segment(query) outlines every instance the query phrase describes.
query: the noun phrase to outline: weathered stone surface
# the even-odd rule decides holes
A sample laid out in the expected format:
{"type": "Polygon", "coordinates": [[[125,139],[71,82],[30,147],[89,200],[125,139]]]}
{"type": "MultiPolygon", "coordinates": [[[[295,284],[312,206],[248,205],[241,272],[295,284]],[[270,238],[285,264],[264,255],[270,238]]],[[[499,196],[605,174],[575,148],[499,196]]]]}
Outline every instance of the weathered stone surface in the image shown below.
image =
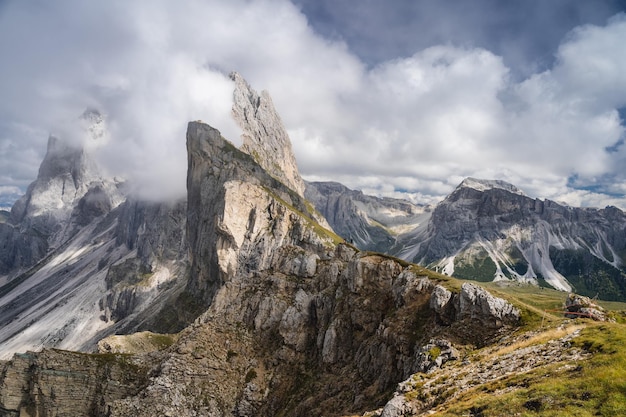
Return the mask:
{"type": "MultiPolygon", "coordinates": [[[[474,343],[474,333],[486,338],[500,332],[512,313],[477,288],[463,288],[459,294],[442,292],[419,268],[380,254],[360,252],[339,240],[292,186],[280,181],[249,154],[238,150],[209,125],[193,122],[188,125],[188,198],[186,208],[152,208],[127,202],[106,216],[107,222],[89,226],[99,230],[103,263],[98,276],[111,298],[101,299],[109,319],[119,319],[128,326],[142,321],[151,311],[162,315],[164,304],[155,300],[154,305],[141,298],[141,286],[179,288],[180,280],[159,279],[160,271],[186,262],[176,251],[187,247],[190,267],[183,292],[201,298],[204,313],[182,331],[173,345],[145,356],[131,356],[128,378],[116,371],[126,357],[80,355],[83,380],[66,379],[64,390],[81,393],[80,403],[64,396],[64,406],[75,406],[74,416],[239,416],[352,414],[378,406],[382,395],[420,369],[436,369],[458,357],[451,343],[435,337],[445,331],[453,341],[463,344],[474,343]],[[115,364],[93,368],[94,360],[115,357],[115,364]],[[186,213],[186,233],[180,232],[181,221],[175,213],[186,213]],[[163,215],[173,220],[161,226],[150,224],[150,218],[161,224],[163,215]],[[147,309],[137,313],[137,302],[147,304],[147,309]]],[[[40,385],[18,382],[16,386],[0,385],[2,407],[17,411],[36,403],[38,415],[51,415],[57,404],[52,402],[52,392],[40,385]]],[[[75,372],[72,357],[68,366],[43,367],[50,355],[46,350],[21,364],[15,363],[11,381],[32,381],[30,369],[52,369],[57,372],[75,372]]],[[[101,348],[115,351],[112,339],[106,339],[101,348]]]]}
{"type": "Polygon", "coordinates": [[[428,343],[422,346],[417,352],[419,372],[428,373],[432,372],[437,369],[442,367],[446,362],[458,360],[459,358],[459,353],[452,343],[444,339],[431,339],[428,343]]]}
{"type": "Polygon", "coordinates": [[[428,206],[414,204],[404,200],[389,198],[382,198],[366,195],[357,190],[352,190],[336,182],[306,182],[305,196],[327,220],[338,235],[362,250],[371,250],[381,252],[389,252],[395,241],[397,236],[410,231],[427,222],[431,214],[432,208],[428,206]]]}
{"type": "Polygon", "coordinates": [[[409,401],[407,401],[404,395],[394,395],[394,397],[386,404],[381,413],[379,417],[396,417],[411,416],[416,414],[416,408],[411,405],[409,401]]]}
{"type": "MultiPolygon", "coordinates": [[[[391,400],[382,409],[362,414],[368,417],[384,415],[418,416],[433,415],[450,401],[463,396],[467,392],[484,390],[489,392],[489,385],[513,375],[522,374],[545,367],[547,375],[557,363],[560,369],[580,370],[580,362],[589,357],[589,353],[572,347],[571,340],[580,334],[580,328],[576,326],[565,327],[550,329],[544,334],[522,334],[504,344],[495,344],[475,354],[465,356],[462,360],[449,361],[443,367],[434,367],[430,373],[415,373],[399,384],[391,400]],[[511,348],[509,343],[516,347],[511,348]]],[[[516,381],[513,377],[507,382],[505,390],[493,392],[495,395],[511,390],[527,388],[527,381],[524,377],[516,381]]]]}
{"type": "Polygon", "coordinates": [[[591,318],[598,321],[607,321],[607,316],[603,308],[593,301],[588,297],[582,296],[576,294],[570,293],[566,299],[565,304],[566,314],[565,312],[565,317],[570,318],[591,318]]]}
{"type": "Polygon", "coordinates": [[[439,322],[446,325],[456,322],[473,323],[472,326],[481,329],[495,330],[507,325],[516,325],[520,319],[520,311],[510,303],[500,298],[495,297],[479,286],[471,283],[464,283],[459,294],[454,294],[440,285],[436,286],[431,296],[429,305],[436,314],[439,322]]]}
{"type": "Polygon", "coordinates": [[[475,284],[468,283],[464,283],[461,288],[458,300],[457,320],[462,320],[467,319],[480,321],[484,325],[491,328],[496,328],[501,327],[506,324],[517,324],[520,318],[520,311],[511,304],[503,299],[492,296],[489,292],[475,284]]]}
{"type": "Polygon", "coordinates": [[[449,305],[450,300],[452,296],[452,292],[441,286],[442,285],[437,285],[434,290],[431,296],[430,303],[430,308],[434,310],[434,312],[442,316],[450,315],[446,309],[449,305]]]}
{"type": "Polygon", "coordinates": [[[626,286],[621,278],[626,262],[621,256],[626,247],[626,214],[615,206],[602,209],[569,207],[552,201],[531,198],[512,185],[502,181],[492,181],[467,178],[434,209],[426,227],[421,227],[398,237],[397,243],[388,253],[464,279],[515,280],[520,282],[539,283],[540,277],[556,289],[568,291],[574,286],[587,288],[592,295],[599,293],[603,299],[626,299],[626,286]]]}
{"type": "Polygon", "coordinates": [[[262,91],[260,95],[250,87],[246,81],[237,73],[232,73],[231,77],[235,83],[234,97],[232,112],[235,120],[243,130],[243,144],[241,150],[251,155],[258,164],[268,173],[303,197],[305,185],[299,173],[289,137],[286,131],[269,95],[266,91],[262,91]]]}
{"type": "Polygon", "coordinates": [[[36,354],[31,352],[17,355],[9,362],[3,363],[0,375],[0,408],[6,415],[25,416],[47,416],[52,415],[60,417],[93,416],[101,416],[108,415],[110,402],[138,393],[147,383],[148,364],[129,357],[108,354],[102,355],[90,355],[63,351],[45,350],[36,354]]]}
{"type": "Polygon", "coordinates": [[[188,206],[187,227],[191,256],[191,271],[190,290],[204,294],[204,298],[209,302],[221,284],[232,280],[240,267],[249,271],[267,268],[275,251],[282,246],[289,245],[309,247],[321,247],[332,244],[331,236],[318,225],[319,217],[309,209],[304,199],[269,174],[247,154],[238,150],[230,143],[221,137],[220,132],[200,122],[191,122],[188,129],[187,140],[189,167],[187,183],[188,193],[188,206]]]}

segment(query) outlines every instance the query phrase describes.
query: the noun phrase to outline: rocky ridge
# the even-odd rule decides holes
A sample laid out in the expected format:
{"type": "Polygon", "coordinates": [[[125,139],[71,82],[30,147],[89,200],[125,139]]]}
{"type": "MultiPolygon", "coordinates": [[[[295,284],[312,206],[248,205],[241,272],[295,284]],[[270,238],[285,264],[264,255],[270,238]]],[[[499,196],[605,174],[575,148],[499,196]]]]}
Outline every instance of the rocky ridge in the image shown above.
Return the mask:
{"type": "Polygon", "coordinates": [[[626,214],[613,206],[604,209],[572,208],[548,200],[544,201],[527,197],[513,186],[473,179],[458,186],[456,190],[435,208],[428,227],[401,237],[392,252],[402,257],[459,277],[489,280],[512,280],[534,283],[544,282],[557,289],[568,291],[575,288],[577,292],[594,295],[598,293],[605,299],[625,299],[626,292],[623,279],[624,265],[623,253],[626,249],[626,214]]]}
{"type": "MultiPolygon", "coordinates": [[[[464,286],[458,293],[444,288],[445,279],[418,267],[384,255],[357,251],[340,240],[300,194],[268,171],[251,155],[238,150],[209,125],[192,121],[187,132],[189,162],[185,233],[173,233],[180,228],[179,216],[157,206],[150,210],[127,201],[123,212],[103,217],[110,221],[92,226],[111,237],[99,241],[102,254],[83,261],[92,266],[95,259],[101,259],[99,283],[121,290],[114,305],[132,305],[134,291],[124,292],[124,286],[142,287],[147,282],[178,291],[171,308],[185,308],[183,293],[192,294],[205,312],[160,351],[132,357],[109,353],[102,356],[49,350],[28,354],[28,372],[17,357],[3,365],[0,408],[7,416],[35,410],[41,415],[52,414],[60,399],[52,389],[40,389],[39,374],[72,376],[75,357],[86,358],[78,375],[96,375],[104,369],[106,386],[120,387],[114,396],[102,395],[104,387],[79,384],[80,378],[65,378],[66,388],[81,391],[81,398],[63,396],[63,410],[74,410],[74,415],[142,416],[163,415],[334,415],[370,409],[382,403],[393,385],[424,368],[424,346],[436,337],[443,346],[480,344],[498,337],[519,323],[519,311],[475,286],[464,286]],[[166,281],[154,268],[187,263],[180,253],[187,248],[189,272],[166,281]],[[149,220],[162,215],[174,220],[170,228],[150,225],[149,220]],[[110,370],[126,361],[133,363],[122,372],[110,370]],[[46,363],[52,352],[66,359],[46,363]],[[103,366],[102,358],[110,359],[118,365],[103,366]],[[172,255],[169,265],[162,261],[172,255]]],[[[163,318],[163,302],[139,312],[128,324],[139,323],[151,313],[163,318]]],[[[129,312],[123,308],[111,308],[107,299],[104,317],[114,319],[129,312]]],[[[168,209],[182,212],[179,204],[168,209]]]]}
{"type": "MultiPolygon", "coordinates": [[[[581,327],[564,325],[554,334],[548,335],[541,332],[510,338],[503,343],[483,350],[477,354],[466,354],[462,357],[456,357],[457,361],[440,361],[430,367],[424,372],[416,373],[399,384],[391,400],[383,408],[363,414],[364,417],[392,417],[429,415],[446,407],[450,403],[467,393],[477,389],[492,390],[494,395],[498,395],[499,391],[510,391],[521,388],[512,382],[499,387],[498,382],[549,366],[559,366],[564,372],[577,370],[579,361],[583,361],[591,355],[582,349],[572,346],[572,340],[580,334],[581,327]]],[[[447,353],[443,350],[433,351],[431,347],[430,355],[437,354],[437,358],[447,353]]],[[[467,413],[471,415],[477,412],[476,408],[468,407],[467,413]]]]}
{"type": "Polygon", "coordinates": [[[465,279],[484,281],[509,280],[554,288],[612,300],[626,300],[626,287],[624,283],[626,242],[624,235],[626,228],[626,214],[613,206],[602,209],[569,207],[552,201],[531,198],[513,185],[503,181],[467,178],[443,201],[434,208],[411,207],[410,203],[403,202],[405,207],[389,199],[367,196],[335,183],[307,183],[306,195],[340,235],[362,249],[384,252],[437,270],[445,274],[465,279]]]}
{"type": "Polygon", "coordinates": [[[371,250],[381,252],[387,252],[395,243],[398,236],[427,223],[431,213],[431,207],[416,205],[404,200],[388,198],[380,198],[366,195],[359,191],[351,190],[341,184],[333,182],[307,182],[304,195],[326,219],[333,228],[336,233],[362,250],[371,250]]]}
{"type": "Polygon", "coordinates": [[[233,71],[230,76],[235,83],[232,112],[233,117],[243,130],[243,142],[241,150],[249,155],[270,175],[276,178],[301,196],[303,196],[305,185],[299,173],[289,137],[279,115],[275,109],[271,97],[267,91],[263,91],[259,94],[251,88],[242,76],[233,71]]]}

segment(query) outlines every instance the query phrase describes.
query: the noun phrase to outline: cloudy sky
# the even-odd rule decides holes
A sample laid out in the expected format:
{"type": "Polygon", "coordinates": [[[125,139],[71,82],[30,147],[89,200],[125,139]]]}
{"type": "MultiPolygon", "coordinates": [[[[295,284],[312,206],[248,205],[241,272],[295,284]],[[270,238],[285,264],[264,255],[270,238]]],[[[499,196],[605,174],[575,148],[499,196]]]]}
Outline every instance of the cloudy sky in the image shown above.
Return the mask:
{"type": "Polygon", "coordinates": [[[106,116],[109,135],[96,143],[87,144],[108,174],[129,178],[143,197],[166,198],[184,195],[186,168],[185,133],[187,121],[200,119],[219,129],[225,137],[238,144],[240,132],[229,117],[232,86],[227,73],[238,70],[256,90],[268,90],[291,136],[301,172],[307,180],[334,180],[367,193],[403,197],[426,203],[437,202],[467,176],[510,181],[530,195],[585,206],[626,205],[626,3],[618,0],[291,0],[199,0],[163,1],[0,0],[0,204],[11,204],[35,178],[50,133],[78,143],[85,137],[77,120],[86,108],[96,108],[106,116]]]}

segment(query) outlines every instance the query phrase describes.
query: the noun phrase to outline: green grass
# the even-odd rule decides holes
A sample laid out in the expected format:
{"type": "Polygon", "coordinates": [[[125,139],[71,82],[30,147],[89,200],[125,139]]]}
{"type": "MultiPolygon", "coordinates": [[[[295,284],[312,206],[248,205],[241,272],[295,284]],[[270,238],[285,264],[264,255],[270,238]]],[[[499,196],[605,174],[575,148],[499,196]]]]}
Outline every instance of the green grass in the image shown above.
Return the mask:
{"type": "Polygon", "coordinates": [[[468,261],[462,260],[464,261],[455,262],[454,271],[454,276],[463,279],[470,279],[481,282],[489,282],[493,280],[497,269],[496,265],[486,251],[483,250],[471,263],[468,261]]]}
{"type": "Polygon", "coordinates": [[[579,349],[592,355],[589,359],[565,364],[561,363],[533,369],[529,373],[513,375],[479,387],[464,394],[434,415],[443,416],[479,415],[483,417],[500,416],[541,416],[545,417],[560,416],[626,416],[626,335],[626,326],[619,324],[599,324],[588,322],[587,326],[573,342],[573,348],[579,349]]]}

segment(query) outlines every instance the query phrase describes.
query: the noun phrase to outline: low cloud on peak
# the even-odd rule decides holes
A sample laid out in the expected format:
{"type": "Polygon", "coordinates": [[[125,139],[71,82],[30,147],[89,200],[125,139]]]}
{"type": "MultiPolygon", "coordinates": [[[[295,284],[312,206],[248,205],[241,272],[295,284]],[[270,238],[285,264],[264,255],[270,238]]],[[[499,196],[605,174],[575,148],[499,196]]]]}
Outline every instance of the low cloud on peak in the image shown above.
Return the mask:
{"type": "MultiPolygon", "coordinates": [[[[129,178],[143,197],[166,198],[184,195],[186,168],[185,132],[187,121],[200,119],[220,130],[225,137],[238,144],[240,132],[230,115],[233,84],[226,74],[237,70],[257,90],[268,90],[290,134],[303,177],[341,181],[348,186],[386,195],[404,195],[433,203],[449,192],[466,176],[500,179],[513,183],[532,196],[568,201],[575,205],[602,205],[609,203],[625,207],[624,190],[624,123],[619,112],[626,96],[626,20],[622,13],[600,23],[597,17],[555,40],[550,63],[533,72],[528,58],[516,68],[515,50],[502,54],[502,47],[481,41],[489,37],[475,37],[476,25],[462,25],[448,41],[394,54],[364,59],[359,39],[320,30],[324,14],[284,0],[242,1],[227,2],[192,0],[177,3],[153,1],[89,3],[67,0],[52,3],[9,1],[0,6],[0,54],[11,58],[0,69],[0,89],[7,98],[0,106],[0,186],[24,189],[34,178],[49,134],[80,135],[75,123],[86,108],[98,109],[107,119],[106,145],[93,147],[99,161],[110,174],[129,178]],[[457,41],[464,32],[468,42],[457,41]]],[[[439,40],[435,23],[421,28],[424,37],[439,40]]],[[[506,28],[493,25],[493,34],[512,40],[506,28]]],[[[399,44],[411,42],[398,31],[389,32],[399,44]]],[[[366,22],[376,18],[375,13],[358,17],[366,22]]],[[[393,12],[376,23],[395,18],[393,12]]],[[[520,46],[520,56],[530,53],[520,46]]]]}

